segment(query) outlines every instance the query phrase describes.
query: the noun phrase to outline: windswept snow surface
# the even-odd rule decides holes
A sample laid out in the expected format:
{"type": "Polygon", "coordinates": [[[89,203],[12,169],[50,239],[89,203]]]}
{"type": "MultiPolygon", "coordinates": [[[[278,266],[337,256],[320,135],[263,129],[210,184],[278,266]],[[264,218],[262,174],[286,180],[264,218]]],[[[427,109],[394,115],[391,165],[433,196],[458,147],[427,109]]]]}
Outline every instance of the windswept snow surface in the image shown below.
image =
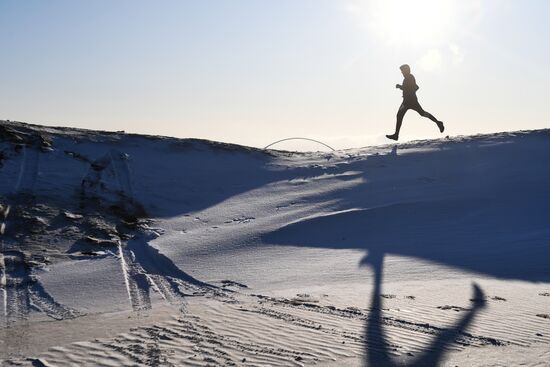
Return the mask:
{"type": "Polygon", "coordinates": [[[550,366],[550,129],[442,139],[323,153],[299,153],[268,151],[207,141],[44,127],[4,121],[0,123],[0,320],[1,324],[0,361],[4,365],[60,366],[209,366],[222,365],[321,366],[550,366]]]}

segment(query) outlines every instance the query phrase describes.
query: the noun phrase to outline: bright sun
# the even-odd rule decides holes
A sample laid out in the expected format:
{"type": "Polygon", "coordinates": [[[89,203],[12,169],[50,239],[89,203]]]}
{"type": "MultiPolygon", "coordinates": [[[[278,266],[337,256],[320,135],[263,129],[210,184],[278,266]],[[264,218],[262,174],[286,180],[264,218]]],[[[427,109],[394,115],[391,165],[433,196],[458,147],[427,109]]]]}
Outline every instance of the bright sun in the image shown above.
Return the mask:
{"type": "Polygon", "coordinates": [[[420,44],[438,40],[445,36],[448,31],[451,20],[451,0],[372,0],[370,3],[369,16],[369,22],[371,26],[391,43],[397,43],[420,44]]]}

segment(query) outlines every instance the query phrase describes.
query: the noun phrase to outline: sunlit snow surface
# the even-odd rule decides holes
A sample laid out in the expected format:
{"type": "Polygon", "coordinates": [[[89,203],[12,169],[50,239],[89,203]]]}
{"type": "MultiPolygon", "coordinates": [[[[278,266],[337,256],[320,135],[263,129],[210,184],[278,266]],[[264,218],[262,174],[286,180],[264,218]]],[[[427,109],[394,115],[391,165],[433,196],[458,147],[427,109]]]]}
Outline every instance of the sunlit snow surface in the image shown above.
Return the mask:
{"type": "Polygon", "coordinates": [[[260,365],[453,366],[550,365],[550,132],[546,130],[450,138],[332,152],[298,153],[260,150],[215,142],[34,126],[0,121],[0,287],[0,360],[5,365],[72,365],[153,366],[260,365]]]}

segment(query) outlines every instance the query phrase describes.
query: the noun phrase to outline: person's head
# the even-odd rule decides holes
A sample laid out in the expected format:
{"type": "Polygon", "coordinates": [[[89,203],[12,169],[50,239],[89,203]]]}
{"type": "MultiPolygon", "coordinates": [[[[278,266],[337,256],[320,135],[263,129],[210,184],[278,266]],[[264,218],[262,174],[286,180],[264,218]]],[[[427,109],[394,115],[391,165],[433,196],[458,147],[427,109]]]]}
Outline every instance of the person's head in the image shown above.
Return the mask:
{"type": "Polygon", "coordinates": [[[400,66],[400,69],[404,77],[405,76],[411,74],[410,67],[408,64],[404,64],[400,66]]]}

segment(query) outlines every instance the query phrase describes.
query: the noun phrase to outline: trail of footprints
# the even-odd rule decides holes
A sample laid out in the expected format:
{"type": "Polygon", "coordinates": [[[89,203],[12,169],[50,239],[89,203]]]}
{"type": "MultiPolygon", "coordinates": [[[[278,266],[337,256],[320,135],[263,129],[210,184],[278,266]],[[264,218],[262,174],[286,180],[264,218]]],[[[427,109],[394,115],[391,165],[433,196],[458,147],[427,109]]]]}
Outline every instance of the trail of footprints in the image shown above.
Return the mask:
{"type": "Polygon", "coordinates": [[[306,359],[312,360],[317,358],[311,354],[274,345],[266,345],[262,343],[243,342],[232,335],[219,333],[205,325],[199,317],[186,314],[182,314],[171,322],[133,329],[129,332],[108,340],[98,340],[91,342],[75,343],[66,347],[53,348],[35,360],[48,365],[63,366],[77,363],[81,365],[112,365],[114,361],[118,361],[118,365],[133,366],[175,366],[188,365],[233,366],[241,365],[248,361],[252,364],[277,360],[281,362],[277,365],[300,365],[299,361],[306,359]]]}
{"type": "MultiPolygon", "coordinates": [[[[214,307],[203,305],[199,307],[211,308],[207,316],[197,316],[190,312],[183,311],[171,321],[149,326],[135,328],[114,338],[77,343],[62,347],[54,348],[39,357],[44,364],[60,366],[75,364],[84,365],[112,365],[115,360],[117,365],[162,366],[194,365],[201,366],[230,366],[267,363],[284,366],[297,366],[334,361],[334,353],[343,358],[363,355],[366,339],[363,326],[368,322],[370,310],[353,307],[342,308],[294,299],[276,298],[253,294],[249,295],[240,294],[237,301],[230,303],[221,303],[214,307]],[[272,333],[287,336],[272,339],[272,333]]],[[[389,333],[405,333],[410,336],[408,345],[390,343],[394,357],[422,352],[422,344],[415,345],[414,340],[428,340],[442,331],[442,327],[432,324],[405,320],[386,312],[381,323],[389,333]]],[[[500,346],[514,344],[508,340],[503,340],[462,331],[451,347],[457,351],[467,346],[480,346],[487,345],[500,346]]],[[[375,350],[379,346],[370,346],[375,350]]]]}

